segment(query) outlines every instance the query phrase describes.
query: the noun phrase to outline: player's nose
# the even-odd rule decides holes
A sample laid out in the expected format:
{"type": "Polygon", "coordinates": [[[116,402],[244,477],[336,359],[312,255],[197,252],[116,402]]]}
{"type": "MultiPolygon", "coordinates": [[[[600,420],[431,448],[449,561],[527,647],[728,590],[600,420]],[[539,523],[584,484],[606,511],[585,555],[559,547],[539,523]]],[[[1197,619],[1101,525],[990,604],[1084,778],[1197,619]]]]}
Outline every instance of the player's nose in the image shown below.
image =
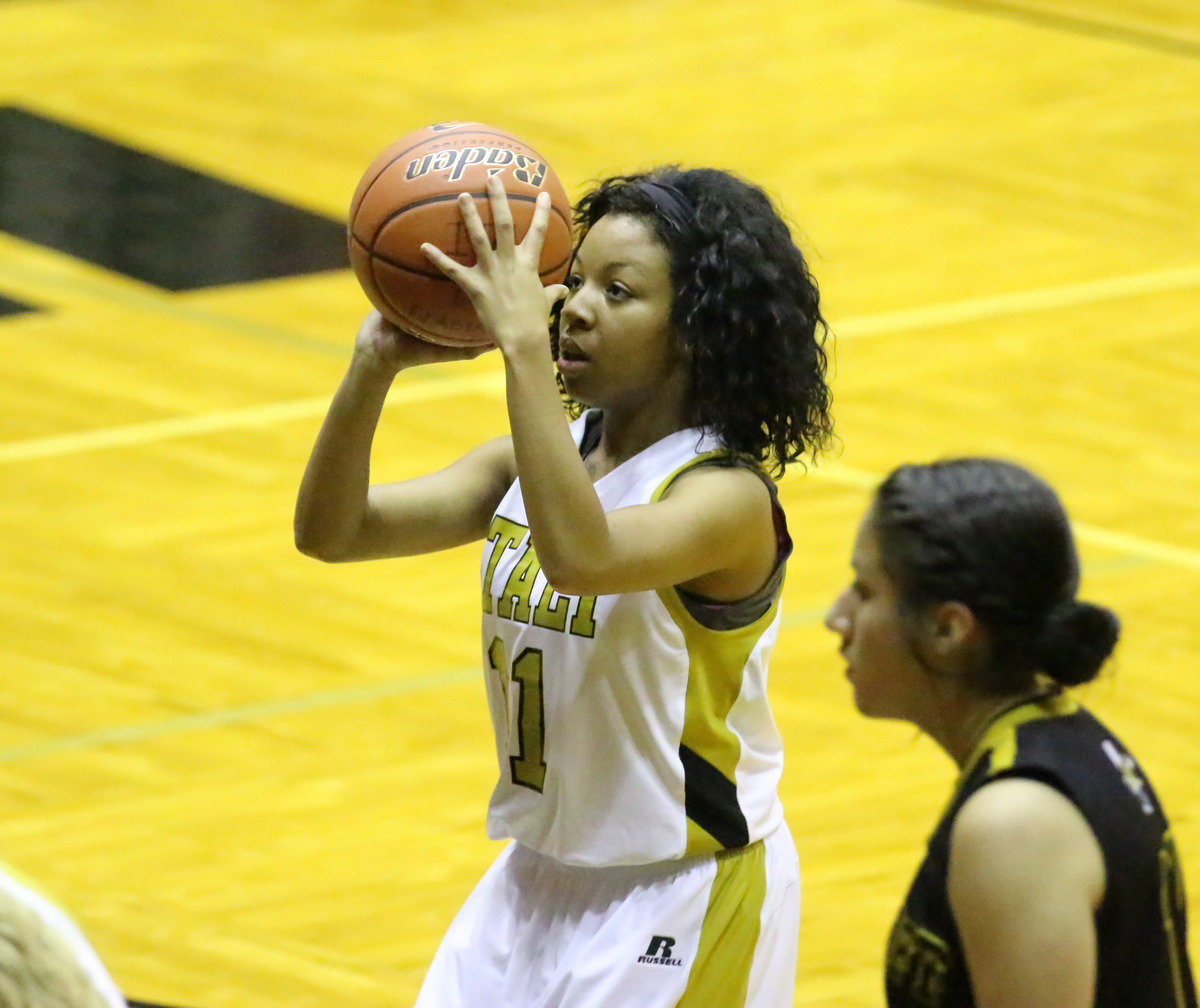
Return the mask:
{"type": "Polygon", "coordinates": [[[850,606],[850,589],[846,588],[836,597],[825,615],[824,624],[829,630],[844,637],[849,633],[851,625],[850,606]]]}
{"type": "Polygon", "coordinates": [[[594,321],[594,315],[593,304],[587,289],[587,284],[568,292],[561,310],[561,320],[568,329],[584,330],[590,328],[594,321]]]}

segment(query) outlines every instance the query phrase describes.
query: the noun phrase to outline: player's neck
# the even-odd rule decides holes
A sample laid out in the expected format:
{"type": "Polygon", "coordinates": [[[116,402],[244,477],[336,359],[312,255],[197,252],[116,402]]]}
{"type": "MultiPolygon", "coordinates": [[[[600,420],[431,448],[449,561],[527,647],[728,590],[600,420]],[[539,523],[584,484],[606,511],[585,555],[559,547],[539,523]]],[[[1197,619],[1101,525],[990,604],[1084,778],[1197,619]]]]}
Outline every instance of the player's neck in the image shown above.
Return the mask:
{"type": "Polygon", "coordinates": [[[669,435],[692,426],[687,412],[683,409],[642,408],[635,410],[607,407],[602,412],[601,438],[595,453],[595,468],[603,475],[669,435]]]}
{"type": "Polygon", "coordinates": [[[921,727],[954,761],[961,771],[965,768],[989,729],[1000,717],[1017,706],[1046,697],[1050,693],[1044,685],[1038,684],[1026,690],[1006,696],[992,696],[959,694],[952,699],[943,700],[938,717],[930,719],[933,723],[921,727]]]}

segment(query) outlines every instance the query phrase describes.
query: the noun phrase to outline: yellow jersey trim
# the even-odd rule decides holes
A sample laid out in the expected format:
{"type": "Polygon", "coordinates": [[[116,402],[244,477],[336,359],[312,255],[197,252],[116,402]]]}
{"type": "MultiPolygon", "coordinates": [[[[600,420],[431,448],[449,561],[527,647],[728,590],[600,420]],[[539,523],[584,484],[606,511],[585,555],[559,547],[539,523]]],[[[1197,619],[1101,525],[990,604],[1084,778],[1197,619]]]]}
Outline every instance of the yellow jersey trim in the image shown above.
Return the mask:
{"type": "Polygon", "coordinates": [[[1074,698],[1064,693],[1058,693],[1020,704],[1002,713],[990,723],[965,764],[959,778],[960,782],[966,779],[985,754],[991,751],[991,771],[998,772],[1011,768],[1015,762],[1017,751],[1017,730],[1021,725],[1034,721],[1070,715],[1079,710],[1079,704],[1074,698]]]}
{"type": "MultiPolygon", "coordinates": [[[[681,744],[717,770],[736,788],[736,772],[741,756],[741,741],[728,725],[728,717],[741,693],[746,664],[763,635],[773,623],[779,610],[779,595],[758,619],[744,627],[716,630],[705,627],[690,614],[673,586],[656,590],[673,621],[682,632],[688,656],[688,679],[685,694],[685,712],[681,744]]],[[[724,849],[723,844],[689,817],[686,824],[687,834],[685,857],[724,849]]],[[[651,497],[652,502],[659,501],[675,480],[688,470],[717,458],[730,457],[727,452],[714,451],[695,456],[665,478],[651,497]]]]}

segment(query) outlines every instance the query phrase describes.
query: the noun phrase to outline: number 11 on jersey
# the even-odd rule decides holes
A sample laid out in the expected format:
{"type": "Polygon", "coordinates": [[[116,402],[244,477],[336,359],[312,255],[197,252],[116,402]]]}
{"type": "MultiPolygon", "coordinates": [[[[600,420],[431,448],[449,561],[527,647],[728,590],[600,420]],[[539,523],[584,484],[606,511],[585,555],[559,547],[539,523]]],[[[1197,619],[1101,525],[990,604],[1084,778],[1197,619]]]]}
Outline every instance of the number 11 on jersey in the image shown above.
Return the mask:
{"type": "Polygon", "coordinates": [[[542,651],[532,648],[523,649],[509,669],[502,640],[496,636],[489,646],[487,654],[489,666],[500,677],[500,685],[507,704],[511,775],[513,783],[542,792],[546,773],[544,758],[544,720],[542,651]],[[515,739],[517,755],[511,755],[515,739]]]}

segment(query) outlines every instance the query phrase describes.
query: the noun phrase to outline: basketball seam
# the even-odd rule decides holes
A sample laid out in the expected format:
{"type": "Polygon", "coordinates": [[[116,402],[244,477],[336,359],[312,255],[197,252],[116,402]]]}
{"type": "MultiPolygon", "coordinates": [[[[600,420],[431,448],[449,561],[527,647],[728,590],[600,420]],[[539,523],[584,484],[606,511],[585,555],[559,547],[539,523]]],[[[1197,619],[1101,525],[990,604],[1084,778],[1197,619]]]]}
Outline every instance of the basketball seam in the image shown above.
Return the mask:
{"type": "MultiPolygon", "coordinates": [[[[445,336],[441,334],[435,335],[431,329],[416,322],[396,302],[389,294],[376,272],[375,265],[377,259],[402,270],[406,268],[362,247],[367,251],[373,285],[377,294],[398,319],[402,320],[401,328],[420,338],[443,345],[469,347],[484,346],[487,342],[465,341],[445,342],[445,336]]],[[[448,282],[448,278],[440,274],[432,278],[448,282]]],[[[361,246],[361,242],[355,236],[354,241],[361,246]]],[[[426,275],[414,270],[408,272],[426,275]]]]}
{"type": "MultiPolygon", "coordinates": [[[[389,223],[396,218],[414,208],[457,199],[463,193],[440,193],[416,200],[394,210],[381,221],[371,238],[372,247],[378,239],[379,235],[389,223]]],[[[536,202],[536,196],[532,197],[524,194],[514,193],[506,193],[508,199],[531,203],[536,202]]],[[[487,198],[489,194],[485,191],[472,191],[462,190],[474,199],[487,198]]],[[[551,209],[566,223],[566,219],[553,205],[551,209]]]]}
{"type": "MultiPolygon", "coordinates": [[[[425,327],[419,327],[408,318],[408,314],[402,310],[397,305],[377,275],[375,263],[377,258],[382,261],[389,262],[383,256],[378,257],[367,249],[373,284],[378,295],[399,319],[403,319],[406,327],[411,330],[425,327]]],[[[432,335],[425,329],[425,336],[432,335]]],[[[390,263],[390,265],[396,266],[398,264],[390,263]]]]}
{"type": "MultiPolygon", "coordinates": [[[[399,262],[392,258],[369,247],[356,236],[351,233],[348,237],[364,251],[372,262],[376,259],[396,269],[407,273],[452,283],[452,280],[440,272],[430,272],[399,262]]],[[[554,273],[571,259],[570,253],[553,266],[538,270],[540,278],[554,273]]]]}
{"type": "MultiPolygon", "coordinates": [[[[429,272],[397,262],[375,250],[375,244],[379,236],[388,224],[397,217],[414,208],[457,199],[459,194],[436,194],[410,203],[394,211],[383,220],[373,234],[369,245],[355,234],[352,227],[348,229],[349,237],[359,244],[369,256],[379,258],[393,267],[424,276],[446,279],[441,272],[429,272]]],[[[570,260],[571,254],[569,251],[560,261],[547,268],[539,270],[539,276],[545,276],[554,273],[570,260]]],[[[537,198],[517,193],[507,193],[507,199],[531,203],[536,202],[537,198]]],[[[556,207],[552,205],[551,210],[570,232],[570,223],[566,216],[556,207]]],[[[485,198],[488,194],[484,191],[468,193],[473,198],[485,198]]]]}

